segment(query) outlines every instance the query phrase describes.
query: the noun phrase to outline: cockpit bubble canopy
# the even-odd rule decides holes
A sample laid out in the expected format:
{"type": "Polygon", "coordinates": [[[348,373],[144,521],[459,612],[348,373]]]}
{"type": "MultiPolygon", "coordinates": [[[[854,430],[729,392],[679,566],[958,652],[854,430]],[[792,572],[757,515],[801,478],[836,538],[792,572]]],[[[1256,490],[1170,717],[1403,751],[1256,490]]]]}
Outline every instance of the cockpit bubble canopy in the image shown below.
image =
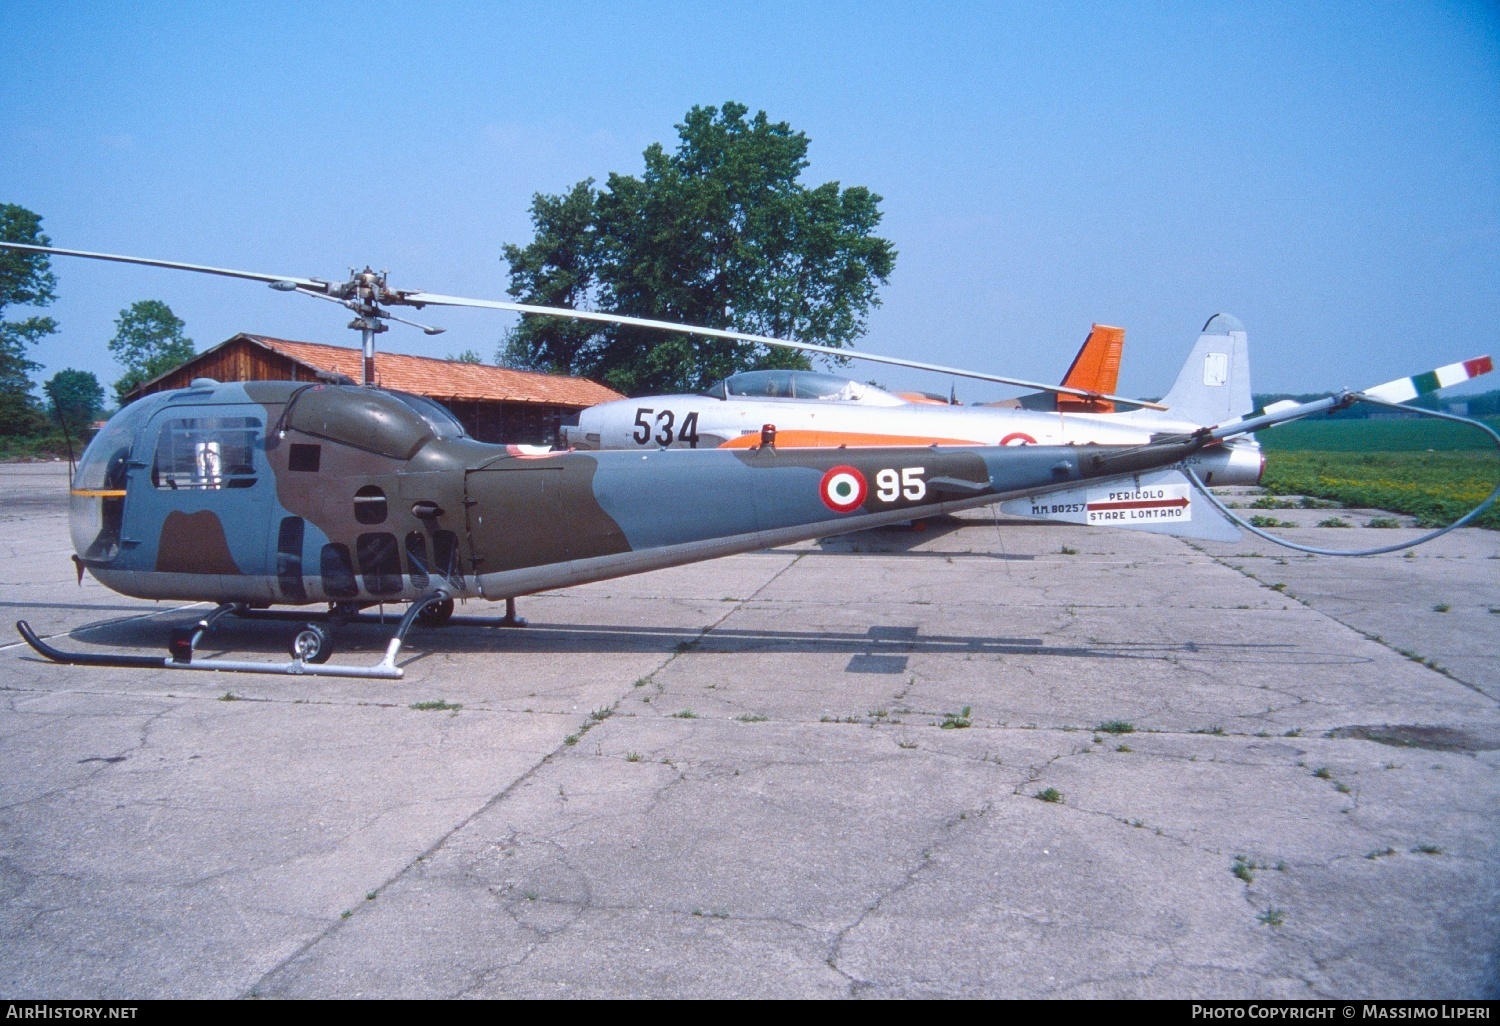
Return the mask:
{"type": "Polygon", "coordinates": [[[904,405],[903,401],[877,387],[835,375],[815,371],[793,370],[760,370],[737,373],[713,383],[702,394],[721,399],[738,398],[765,398],[849,402],[886,406],[904,405]]]}

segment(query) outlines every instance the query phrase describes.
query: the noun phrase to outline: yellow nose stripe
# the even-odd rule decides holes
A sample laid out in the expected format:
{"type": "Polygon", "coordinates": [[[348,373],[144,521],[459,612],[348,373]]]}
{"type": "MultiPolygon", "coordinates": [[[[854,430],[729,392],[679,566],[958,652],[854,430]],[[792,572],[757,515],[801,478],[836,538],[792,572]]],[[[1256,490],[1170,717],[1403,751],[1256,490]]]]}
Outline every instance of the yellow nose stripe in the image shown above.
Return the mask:
{"type": "Polygon", "coordinates": [[[76,496],[106,498],[123,498],[128,493],[124,490],[102,490],[80,489],[71,489],[70,494],[76,496]]]}

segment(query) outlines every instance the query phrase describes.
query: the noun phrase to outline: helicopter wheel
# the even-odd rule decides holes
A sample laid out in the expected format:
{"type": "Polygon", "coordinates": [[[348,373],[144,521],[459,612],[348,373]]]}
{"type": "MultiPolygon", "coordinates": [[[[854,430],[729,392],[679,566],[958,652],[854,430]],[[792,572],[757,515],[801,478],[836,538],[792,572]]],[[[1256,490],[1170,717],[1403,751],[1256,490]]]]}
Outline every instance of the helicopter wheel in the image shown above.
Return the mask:
{"type": "Polygon", "coordinates": [[[332,653],[333,648],[328,630],[321,625],[309,623],[299,630],[291,642],[290,653],[294,658],[306,663],[316,664],[326,662],[332,653]]]}
{"type": "Polygon", "coordinates": [[[453,599],[448,598],[426,605],[417,615],[417,621],[426,627],[436,627],[445,624],[452,616],[455,606],[453,599]]]}

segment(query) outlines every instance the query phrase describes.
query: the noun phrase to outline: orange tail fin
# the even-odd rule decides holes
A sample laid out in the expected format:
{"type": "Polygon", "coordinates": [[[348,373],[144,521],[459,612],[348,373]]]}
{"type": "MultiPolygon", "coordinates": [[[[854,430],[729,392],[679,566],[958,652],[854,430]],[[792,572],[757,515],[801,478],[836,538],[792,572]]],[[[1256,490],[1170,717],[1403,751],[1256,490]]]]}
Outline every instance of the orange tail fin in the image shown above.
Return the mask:
{"type": "MultiPolygon", "coordinates": [[[[1103,393],[1115,393],[1123,350],[1124,328],[1095,324],[1062,381],[1063,386],[1103,393]]],[[[1057,395],[1057,410],[1065,412],[1111,413],[1116,408],[1112,402],[1096,401],[1068,395],[1057,395]]]]}

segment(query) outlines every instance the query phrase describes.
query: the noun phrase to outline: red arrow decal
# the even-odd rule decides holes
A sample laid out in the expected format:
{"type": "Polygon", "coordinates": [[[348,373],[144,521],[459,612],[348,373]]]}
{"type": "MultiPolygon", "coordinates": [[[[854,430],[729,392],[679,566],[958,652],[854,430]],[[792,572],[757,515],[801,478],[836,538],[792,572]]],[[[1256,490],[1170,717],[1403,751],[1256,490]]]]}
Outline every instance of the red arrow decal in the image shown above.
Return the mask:
{"type": "Polygon", "coordinates": [[[1176,499],[1160,500],[1148,500],[1096,503],[1086,504],[1089,511],[1098,510],[1132,509],[1151,508],[1186,507],[1191,503],[1187,497],[1180,497],[1176,499]]]}

